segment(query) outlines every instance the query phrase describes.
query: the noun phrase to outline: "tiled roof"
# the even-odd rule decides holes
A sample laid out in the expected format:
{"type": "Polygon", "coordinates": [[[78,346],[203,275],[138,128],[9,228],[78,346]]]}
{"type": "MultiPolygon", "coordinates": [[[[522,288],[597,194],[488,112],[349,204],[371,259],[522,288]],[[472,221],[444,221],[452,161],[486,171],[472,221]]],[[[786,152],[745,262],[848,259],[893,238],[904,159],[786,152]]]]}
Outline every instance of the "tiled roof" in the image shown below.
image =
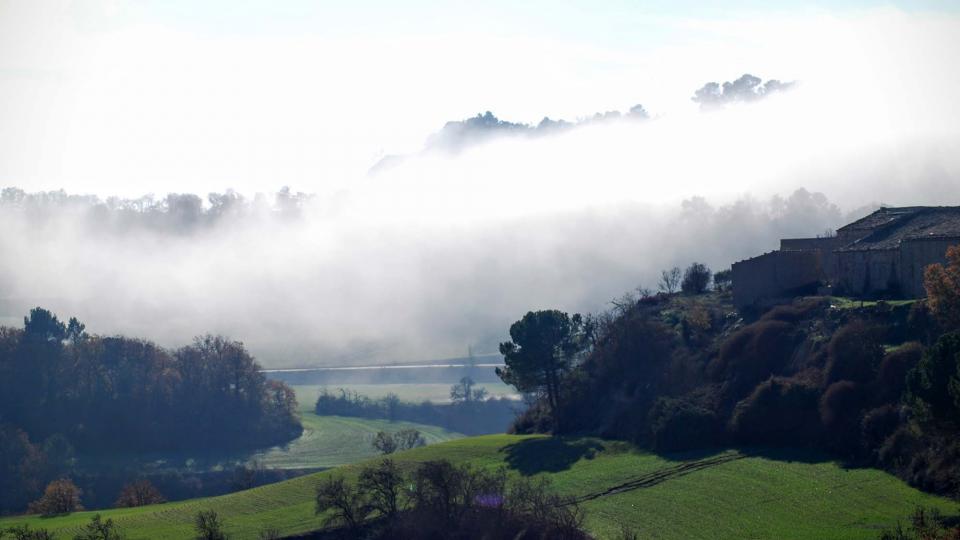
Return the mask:
{"type": "Polygon", "coordinates": [[[849,251],[895,249],[904,241],[925,238],[960,238],[960,207],[910,207],[906,208],[883,208],[866,217],[840,229],[839,232],[862,232],[866,234],[863,238],[841,248],[840,251],[849,251]]]}

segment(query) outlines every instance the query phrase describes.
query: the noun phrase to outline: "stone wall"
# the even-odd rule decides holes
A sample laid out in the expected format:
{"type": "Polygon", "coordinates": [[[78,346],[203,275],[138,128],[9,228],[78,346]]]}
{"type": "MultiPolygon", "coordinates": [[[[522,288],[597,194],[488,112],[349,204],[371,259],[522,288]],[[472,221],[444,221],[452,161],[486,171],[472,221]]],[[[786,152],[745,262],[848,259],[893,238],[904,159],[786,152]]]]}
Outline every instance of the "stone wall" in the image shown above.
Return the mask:
{"type": "Polygon", "coordinates": [[[885,292],[896,293],[900,283],[900,251],[896,249],[884,250],[862,250],[840,251],[836,253],[839,276],[836,291],[842,294],[855,296],[875,294],[885,292]]]}
{"type": "Polygon", "coordinates": [[[926,238],[906,240],[900,244],[900,269],[901,273],[900,282],[902,294],[909,298],[923,297],[926,293],[923,284],[923,276],[926,266],[936,263],[944,264],[946,260],[945,254],[948,246],[960,245],[960,237],[952,238],[926,238]]]}
{"type": "Polygon", "coordinates": [[[835,250],[841,247],[840,238],[836,236],[832,237],[820,238],[780,239],[780,251],[802,251],[813,250],[820,251],[821,255],[821,263],[824,281],[832,284],[837,282],[839,276],[839,272],[835,250]]]}
{"type": "Polygon", "coordinates": [[[733,299],[736,306],[743,307],[758,304],[763,300],[791,297],[807,288],[816,288],[822,279],[821,256],[820,251],[775,251],[760,256],[732,264],[733,299]]]}

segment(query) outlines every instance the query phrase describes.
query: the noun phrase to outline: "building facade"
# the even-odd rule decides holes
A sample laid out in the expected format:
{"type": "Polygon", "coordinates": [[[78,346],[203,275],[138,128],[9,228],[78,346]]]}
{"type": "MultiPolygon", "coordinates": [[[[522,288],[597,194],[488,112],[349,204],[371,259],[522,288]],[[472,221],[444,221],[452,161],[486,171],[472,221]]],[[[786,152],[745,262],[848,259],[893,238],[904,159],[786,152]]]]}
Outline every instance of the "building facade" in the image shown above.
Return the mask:
{"type": "Polygon", "coordinates": [[[738,307],[770,304],[799,295],[816,293],[825,289],[839,295],[888,297],[893,298],[915,298],[924,296],[923,271],[929,264],[945,262],[945,251],[950,246],[960,244],[960,207],[906,207],[902,208],[883,208],[838,230],[835,236],[823,238],[783,239],[779,250],[732,264],[733,300],[738,307]]]}

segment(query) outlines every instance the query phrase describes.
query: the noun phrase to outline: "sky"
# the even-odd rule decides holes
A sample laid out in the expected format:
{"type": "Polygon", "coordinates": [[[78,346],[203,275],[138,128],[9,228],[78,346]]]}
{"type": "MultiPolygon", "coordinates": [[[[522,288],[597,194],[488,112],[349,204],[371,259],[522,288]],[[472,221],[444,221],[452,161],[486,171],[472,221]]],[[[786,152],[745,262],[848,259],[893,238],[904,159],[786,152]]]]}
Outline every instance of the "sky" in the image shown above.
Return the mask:
{"type": "Polygon", "coordinates": [[[267,366],[295,366],[450,358],[466,351],[493,352],[509,326],[529,309],[555,308],[593,313],[610,308],[610,300],[639,286],[655,289],[660,270],[700,260],[717,269],[776,247],[778,238],[818,235],[880,205],[960,204],[960,7],[954,2],[693,2],[355,2],[0,0],[0,186],[120,197],[236,191],[248,199],[286,187],[315,195],[294,224],[267,213],[225,218],[201,232],[184,233],[183,224],[133,228],[72,209],[39,213],[0,211],[0,324],[17,324],[28,308],[41,304],[65,316],[76,315],[94,332],[139,335],[173,347],[207,331],[243,340],[267,366]],[[425,141],[443,125],[488,110],[509,121],[535,123],[545,116],[573,120],[640,104],[652,115],[651,121],[593,124],[550,137],[497,139],[453,155],[422,151],[425,141]],[[703,112],[690,97],[707,82],[732,81],[745,73],[797,83],[795,89],[752,103],[703,112]],[[367,171],[384,156],[405,156],[395,167],[374,176],[367,171]]]}
{"type": "Polygon", "coordinates": [[[236,189],[249,192],[286,185],[309,192],[352,183],[384,154],[411,152],[448,120],[462,119],[487,109],[514,121],[536,122],[545,115],[570,119],[641,103],[655,115],[679,114],[693,109],[689,96],[707,80],[730,80],[747,71],[766,78],[828,80],[850,67],[838,62],[877,63],[863,47],[876,39],[875,31],[889,31],[884,44],[895,49],[902,21],[938,26],[956,17],[956,3],[780,2],[708,3],[682,2],[377,2],[157,1],[123,2],[105,0],[1,1],[0,14],[0,183],[31,189],[54,189],[134,196],[152,192],[236,189]]]}

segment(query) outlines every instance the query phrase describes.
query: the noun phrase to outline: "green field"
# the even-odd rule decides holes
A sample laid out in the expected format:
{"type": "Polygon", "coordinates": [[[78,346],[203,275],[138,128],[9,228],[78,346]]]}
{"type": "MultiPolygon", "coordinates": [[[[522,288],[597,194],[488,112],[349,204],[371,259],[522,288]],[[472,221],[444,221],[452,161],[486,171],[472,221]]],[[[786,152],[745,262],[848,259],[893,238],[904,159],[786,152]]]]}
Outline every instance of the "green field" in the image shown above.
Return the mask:
{"type": "MultiPolygon", "coordinates": [[[[177,470],[206,471],[228,469],[238,464],[256,461],[269,468],[292,469],[313,469],[334,467],[367,459],[377,455],[371,444],[377,431],[395,432],[404,429],[416,429],[422,433],[428,444],[459,438],[464,435],[435,426],[406,422],[391,422],[384,420],[326,416],[318,416],[312,412],[320,386],[295,386],[303,430],[303,435],[287,444],[252,453],[232,454],[203,454],[196,452],[143,453],[135,455],[113,455],[108,458],[98,457],[82,459],[82,469],[95,471],[120,466],[154,472],[177,470]]],[[[443,386],[449,393],[449,385],[361,385],[373,389],[370,395],[385,395],[399,387],[408,387],[403,390],[406,396],[429,396],[430,387],[443,386]],[[375,390],[380,387],[389,389],[375,390]]]]}
{"type": "Polygon", "coordinates": [[[416,429],[422,433],[428,444],[459,438],[464,436],[435,426],[404,422],[391,422],[384,420],[365,419],[331,416],[319,416],[305,411],[301,416],[304,431],[301,437],[282,447],[277,447],[253,454],[250,458],[272,468],[292,469],[332,467],[352,463],[373,457],[378,454],[371,444],[376,432],[383,431],[393,433],[402,429],[416,429]]]}
{"type": "MultiPolygon", "coordinates": [[[[425,383],[421,384],[344,384],[322,385],[291,385],[297,395],[298,405],[301,411],[313,411],[319,393],[325,388],[330,392],[337,393],[339,388],[343,388],[371,398],[381,398],[391,393],[397,395],[402,401],[413,402],[420,402],[427,400],[440,403],[449,401],[451,384],[445,383],[425,383]]],[[[485,388],[490,397],[498,397],[520,398],[514,388],[503,383],[479,383],[476,388],[485,388]]]]}
{"type": "MultiPolygon", "coordinates": [[[[490,467],[505,466],[512,475],[549,475],[558,491],[575,496],[597,496],[584,502],[589,530],[599,538],[614,538],[623,523],[636,529],[642,538],[678,539],[753,538],[876,538],[880,530],[906,518],[917,504],[938,507],[945,515],[956,515],[956,503],[916,491],[888,474],[872,469],[845,469],[812,453],[783,452],[745,455],[732,451],[662,457],[643,452],[627,444],[589,439],[557,439],[540,436],[491,435],[450,441],[399,454],[398,461],[413,462],[442,458],[490,467]]],[[[129,539],[190,538],[192,517],[201,509],[215,509],[225,520],[228,532],[236,539],[257,538],[258,532],[272,526],[286,535],[318,528],[322,520],[313,514],[313,489],[323,477],[335,474],[355,477],[359,465],[347,466],[220,497],[192,500],[149,507],[102,512],[122,526],[129,539]]],[[[71,535],[94,514],[89,512],[54,518],[8,518],[0,521],[0,527],[26,522],[53,530],[62,538],[71,535]]]]}

